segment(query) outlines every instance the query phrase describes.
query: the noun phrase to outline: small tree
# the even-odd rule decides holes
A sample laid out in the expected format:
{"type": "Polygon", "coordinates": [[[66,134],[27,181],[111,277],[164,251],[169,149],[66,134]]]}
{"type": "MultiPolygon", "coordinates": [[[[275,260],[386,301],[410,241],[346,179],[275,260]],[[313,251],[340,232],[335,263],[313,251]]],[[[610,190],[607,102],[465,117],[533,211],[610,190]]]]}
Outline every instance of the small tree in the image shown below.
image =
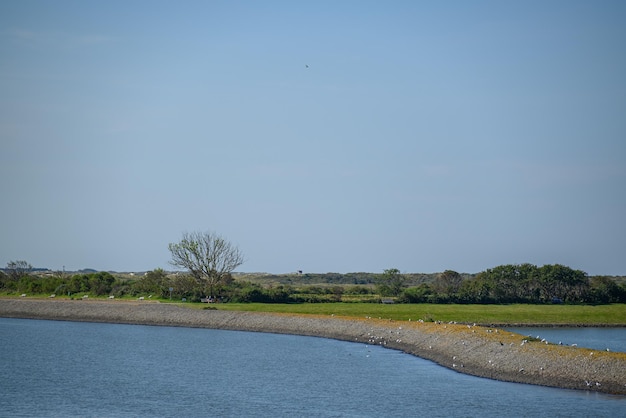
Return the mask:
{"type": "Polygon", "coordinates": [[[133,283],[133,289],[140,293],[153,293],[157,294],[161,297],[165,297],[169,296],[169,287],[171,287],[167,275],[163,269],[158,268],[146,273],[145,276],[133,283]]]}
{"type": "Polygon", "coordinates": [[[377,280],[377,285],[380,296],[399,296],[402,292],[405,286],[406,281],[406,277],[400,273],[400,270],[393,268],[384,270],[383,274],[377,280]]]}
{"type": "Polygon", "coordinates": [[[214,286],[226,282],[230,277],[230,273],[244,262],[244,256],[237,247],[219,235],[213,232],[184,233],[180,242],[168,244],[172,257],[171,264],[188,270],[198,283],[208,286],[209,290],[212,296],[214,286]]]}
{"type": "Polygon", "coordinates": [[[456,293],[459,289],[463,280],[462,276],[458,272],[450,270],[446,270],[438,275],[433,284],[433,286],[438,293],[447,295],[451,295],[456,293]]]}

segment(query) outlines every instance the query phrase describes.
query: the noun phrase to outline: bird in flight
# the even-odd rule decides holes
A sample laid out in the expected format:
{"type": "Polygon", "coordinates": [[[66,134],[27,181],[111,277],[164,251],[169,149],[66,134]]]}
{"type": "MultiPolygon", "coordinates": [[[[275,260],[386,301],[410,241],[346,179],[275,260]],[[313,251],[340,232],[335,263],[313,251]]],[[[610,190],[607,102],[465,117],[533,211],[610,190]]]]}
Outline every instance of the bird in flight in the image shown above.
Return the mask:
{"type": "Polygon", "coordinates": [[[309,68],[309,65],[305,64],[305,68],[309,68]]]}

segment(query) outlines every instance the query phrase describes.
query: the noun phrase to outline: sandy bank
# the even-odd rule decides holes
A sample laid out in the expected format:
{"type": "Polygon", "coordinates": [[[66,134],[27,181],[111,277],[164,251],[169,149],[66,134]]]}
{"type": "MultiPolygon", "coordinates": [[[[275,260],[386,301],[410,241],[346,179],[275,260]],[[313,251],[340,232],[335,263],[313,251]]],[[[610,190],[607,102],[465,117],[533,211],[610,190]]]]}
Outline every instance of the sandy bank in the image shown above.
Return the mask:
{"type": "Polygon", "coordinates": [[[442,324],[324,316],[296,315],[187,309],[173,305],[147,302],[42,300],[26,299],[0,299],[0,317],[119,323],[210,328],[316,336],[370,344],[376,344],[410,353],[463,373],[500,380],[556,387],[596,391],[626,395],[626,354],[547,344],[538,341],[524,342],[524,337],[501,329],[453,324],[442,324]]]}

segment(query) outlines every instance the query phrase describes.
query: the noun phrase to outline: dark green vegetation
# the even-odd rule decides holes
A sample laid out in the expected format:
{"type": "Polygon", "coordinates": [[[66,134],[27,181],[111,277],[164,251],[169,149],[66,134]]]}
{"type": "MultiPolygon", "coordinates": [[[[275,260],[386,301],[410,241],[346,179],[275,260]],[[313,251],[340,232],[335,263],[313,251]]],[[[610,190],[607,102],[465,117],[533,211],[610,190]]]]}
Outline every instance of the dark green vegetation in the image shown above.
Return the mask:
{"type": "Polygon", "coordinates": [[[482,305],[511,304],[593,304],[626,303],[626,283],[620,278],[601,276],[588,277],[586,273],[560,265],[546,265],[539,267],[529,264],[500,266],[475,274],[460,274],[450,270],[435,274],[402,274],[396,269],[385,270],[382,274],[364,273],[289,274],[285,275],[250,274],[224,274],[215,282],[199,281],[190,274],[170,273],[157,269],[140,275],[94,272],[69,275],[64,272],[34,272],[27,262],[9,262],[4,272],[0,271],[0,293],[7,294],[49,295],[79,297],[85,295],[135,298],[140,296],[158,299],[198,302],[207,295],[220,302],[239,303],[291,304],[353,302],[369,303],[392,302],[396,304],[478,304],[482,305]]]}

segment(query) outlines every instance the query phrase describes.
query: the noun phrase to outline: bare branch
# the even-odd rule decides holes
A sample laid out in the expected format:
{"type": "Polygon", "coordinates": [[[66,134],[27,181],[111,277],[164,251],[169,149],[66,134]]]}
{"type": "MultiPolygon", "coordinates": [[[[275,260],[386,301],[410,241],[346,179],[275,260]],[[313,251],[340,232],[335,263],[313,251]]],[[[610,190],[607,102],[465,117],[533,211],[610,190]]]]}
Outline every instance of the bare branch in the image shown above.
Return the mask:
{"type": "Polygon", "coordinates": [[[14,261],[8,261],[6,269],[8,272],[10,277],[14,280],[18,280],[23,277],[30,273],[32,269],[32,265],[24,260],[18,260],[14,261]]]}
{"type": "Polygon", "coordinates": [[[207,284],[211,289],[228,277],[233,270],[244,263],[244,257],[240,249],[214,232],[196,232],[192,233],[184,233],[180,243],[170,243],[169,247],[172,257],[170,263],[175,266],[187,269],[198,282],[207,284]]]}

